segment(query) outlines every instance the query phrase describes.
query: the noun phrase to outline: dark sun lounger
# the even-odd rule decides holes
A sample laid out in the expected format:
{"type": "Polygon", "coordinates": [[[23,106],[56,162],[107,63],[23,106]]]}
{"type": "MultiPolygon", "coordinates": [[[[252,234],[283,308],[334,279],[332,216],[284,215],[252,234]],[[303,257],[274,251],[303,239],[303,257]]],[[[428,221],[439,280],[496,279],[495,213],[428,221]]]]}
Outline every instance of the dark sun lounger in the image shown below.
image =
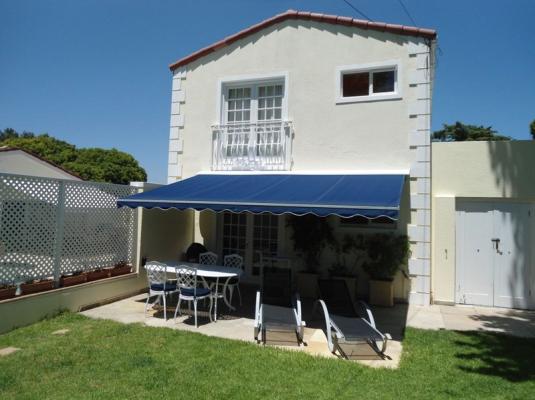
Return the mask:
{"type": "Polygon", "coordinates": [[[388,341],[392,337],[388,334],[383,334],[376,327],[374,317],[368,305],[363,301],[358,302],[359,310],[357,311],[354,306],[347,287],[345,281],[341,280],[320,280],[319,283],[321,298],[318,302],[322,309],[325,318],[326,328],[326,333],[328,342],[329,350],[333,353],[339,352],[343,357],[348,358],[345,349],[348,345],[352,345],[362,343],[368,343],[380,356],[384,356],[388,341]]]}

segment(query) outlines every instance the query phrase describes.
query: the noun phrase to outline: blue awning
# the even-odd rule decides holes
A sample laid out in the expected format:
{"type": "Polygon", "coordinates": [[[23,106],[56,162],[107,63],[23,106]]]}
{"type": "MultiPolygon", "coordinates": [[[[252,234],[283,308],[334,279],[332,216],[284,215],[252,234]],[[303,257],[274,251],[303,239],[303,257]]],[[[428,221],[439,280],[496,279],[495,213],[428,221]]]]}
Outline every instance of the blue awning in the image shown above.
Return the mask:
{"type": "Polygon", "coordinates": [[[117,200],[118,206],[187,210],[185,209],[222,211],[282,214],[287,213],[296,215],[313,214],[320,216],[336,215],[342,217],[363,216],[369,218],[387,217],[393,219],[398,219],[400,202],[405,175],[392,174],[386,175],[367,175],[361,174],[347,175],[277,174],[237,174],[200,174],[187,179],[152,190],[117,200]]]}

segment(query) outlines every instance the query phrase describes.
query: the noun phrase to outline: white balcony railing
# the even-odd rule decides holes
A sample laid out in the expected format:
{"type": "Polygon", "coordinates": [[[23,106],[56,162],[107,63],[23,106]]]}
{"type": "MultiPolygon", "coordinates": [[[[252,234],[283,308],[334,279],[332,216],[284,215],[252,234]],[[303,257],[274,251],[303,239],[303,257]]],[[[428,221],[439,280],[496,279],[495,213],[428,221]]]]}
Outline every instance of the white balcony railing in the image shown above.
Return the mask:
{"type": "Polygon", "coordinates": [[[212,127],[213,137],[213,149],[212,170],[289,170],[291,166],[291,149],[293,132],[289,121],[267,121],[254,123],[238,123],[223,125],[216,125],[212,127]]]}

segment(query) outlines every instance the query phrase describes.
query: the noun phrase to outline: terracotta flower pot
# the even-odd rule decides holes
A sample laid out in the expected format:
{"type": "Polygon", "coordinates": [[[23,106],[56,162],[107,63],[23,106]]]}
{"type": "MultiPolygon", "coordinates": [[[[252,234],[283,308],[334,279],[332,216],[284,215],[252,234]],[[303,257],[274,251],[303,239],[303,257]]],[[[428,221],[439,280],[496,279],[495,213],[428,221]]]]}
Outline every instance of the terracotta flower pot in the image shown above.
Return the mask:
{"type": "Polygon", "coordinates": [[[54,289],[54,281],[52,280],[44,280],[42,281],[38,281],[30,283],[26,283],[21,285],[21,290],[23,295],[41,292],[54,289]]]}
{"type": "Polygon", "coordinates": [[[369,283],[370,290],[369,299],[370,304],[373,305],[391,307],[394,305],[393,296],[393,281],[370,280],[369,283]]]}
{"type": "Polygon", "coordinates": [[[111,274],[112,277],[126,274],[130,273],[132,269],[132,266],[128,265],[120,265],[122,266],[117,266],[114,268],[110,270],[111,274]]]}
{"type": "Polygon", "coordinates": [[[86,274],[88,282],[97,280],[107,278],[110,276],[110,272],[108,269],[105,269],[101,270],[91,271],[86,274]]]}
{"type": "Polygon", "coordinates": [[[78,274],[76,275],[66,276],[62,276],[60,279],[60,286],[63,287],[67,287],[76,285],[87,282],[87,275],[85,274],[78,274]]]}
{"type": "Polygon", "coordinates": [[[0,291],[0,300],[3,300],[15,297],[16,288],[14,287],[9,287],[5,288],[1,288],[0,291]]]}

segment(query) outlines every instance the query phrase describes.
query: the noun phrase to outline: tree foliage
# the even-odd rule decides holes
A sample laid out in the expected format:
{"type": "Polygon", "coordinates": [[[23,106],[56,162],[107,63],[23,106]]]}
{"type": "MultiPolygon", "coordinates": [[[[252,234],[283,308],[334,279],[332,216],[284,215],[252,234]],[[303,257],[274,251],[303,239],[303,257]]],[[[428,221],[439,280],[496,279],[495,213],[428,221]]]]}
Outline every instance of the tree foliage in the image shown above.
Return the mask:
{"type": "Polygon", "coordinates": [[[465,124],[458,121],[451,125],[447,124],[443,124],[443,129],[436,131],[432,134],[432,139],[440,141],[498,141],[511,140],[511,138],[506,136],[501,135],[490,126],[487,127],[465,124]]]}
{"type": "Polygon", "coordinates": [[[530,133],[533,139],[535,140],[535,119],[531,122],[530,127],[530,133]]]}
{"type": "Polygon", "coordinates": [[[22,149],[60,166],[87,180],[123,184],[127,184],[132,181],[146,181],[147,176],[145,171],[134,157],[129,154],[116,149],[86,148],[77,148],[73,145],[45,134],[37,135],[31,132],[24,132],[20,134],[11,128],[7,128],[0,132],[0,146],[8,146],[22,149]]]}

